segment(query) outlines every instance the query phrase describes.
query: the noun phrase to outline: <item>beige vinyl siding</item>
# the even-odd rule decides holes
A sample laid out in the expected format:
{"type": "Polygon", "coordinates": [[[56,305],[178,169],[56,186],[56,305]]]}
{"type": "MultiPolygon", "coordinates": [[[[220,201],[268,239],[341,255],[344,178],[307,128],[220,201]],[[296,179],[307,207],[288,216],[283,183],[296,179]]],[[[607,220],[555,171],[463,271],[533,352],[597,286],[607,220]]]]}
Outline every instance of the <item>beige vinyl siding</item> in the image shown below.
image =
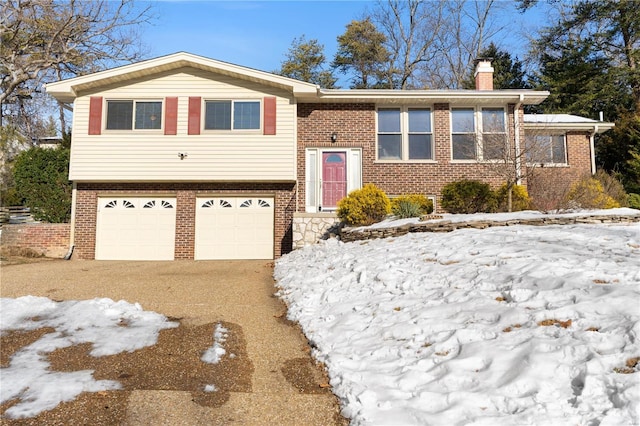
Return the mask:
{"type": "Polygon", "coordinates": [[[291,94],[285,91],[194,69],[188,69],[96,93],[84,94],[76,99],[74,110],[73,139],[70,172],[70,179],[80,181],[133,180],[156,181],[195,181],[199,180],[216,181],[270,181],[295,180],[296,109],[291,94]],[[188,135],[188,99],[192,95],[204,99],[242,99],[261,100],[266,96],[275,96],[277,105],[277,135],[263,135],[261,131],[244,131],[218,132],[202,130],[200,135],[188,135]],[[160,100],[166,97],[178,97],[177,135],[164,135],[163,130],[153,131],[106,131],[105,124],[106,104],[103,103],[102,135],[88,136],[89,102],[91,96],[102,96],[105,101],[109,99],[160,100]],[[181,161],[178,153],[184,153],[188,156],[181,161]]]}

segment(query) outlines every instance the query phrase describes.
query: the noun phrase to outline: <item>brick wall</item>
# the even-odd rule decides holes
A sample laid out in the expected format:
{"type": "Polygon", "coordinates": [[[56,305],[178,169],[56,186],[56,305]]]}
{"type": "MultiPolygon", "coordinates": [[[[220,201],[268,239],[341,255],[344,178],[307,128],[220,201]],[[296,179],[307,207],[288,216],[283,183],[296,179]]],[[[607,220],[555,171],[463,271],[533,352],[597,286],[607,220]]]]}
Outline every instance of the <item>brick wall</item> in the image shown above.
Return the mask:
{"type": "Polygon", "coordinates": [[[77,183],[77,205],[76,216],[75,253],[79,259],[95,259],[97,204],[98,197],[103,195],[112,196],[125,195],[136,196],[165,196],[169,194],[176,194],[176,225],[175,259],[193,259],[195,247],[195,204],[197,196],[214,193],[219,194],[269,194],[275,196],[275,215],[274,250],[276,258],[292,250],[292,225],[295,195],[295,183],[77,183]]]}
{"type": "MultiPolygon", "coordinates": [[[[439,198],[443,186],[450,182],[462,179],[480,179],[498,188],[505,179],[484,164],[474,163],[452,162],[451,155],[449,104],[433,104],[433,132],[435,151],[435,162],[430,163],[404,162],[385,163],[376,161],[375,155],[376,133],[375,104],[298,104],[298,179],[299,183],[298,202],[298,211],[305,211],[305,148],[327,148],[356,147],[362,149],[362,174],[363,184],[374,183],[390,195],[399,195],[405,193],[419,193],[439,198]],[[334,132],[338,134],[337,143],[332,143],[330,136],[334,132]]],[[[508,105],[509,136],[513,144],[514,105],[508,105]]],[[[519,110],[521,123],[523,110],[519,110]]],[[[439,211],[439,201],[435,211],[439,211]]],[[[521,141],[525,140],[521,132],[521,141]]]]}
{"type": "Polygon", "coordinates": [[[39,223],[33,223],[29,224],[4,224],[2,227],[1,240],[1,244],[3,248],[11,249],[15,248],[22,249],[29,249],[46,257],[63,258],[69,249],[70,241],[70,224],[66,223],[59,224],[39,223]]]}
{"type": "Polygon", "coordinates": [[[537,167],[533,170],[528,170],[529,180],[529,192],[533,199],[536,207],[543,209],[554,209],[559,207],[561,201],[568,192],[573,184],[583,177],[591,175],[591,165],[590,138],[588,132],[567,132],[566,140],[567,165],[563,165],[546,167],[537,167]]]}

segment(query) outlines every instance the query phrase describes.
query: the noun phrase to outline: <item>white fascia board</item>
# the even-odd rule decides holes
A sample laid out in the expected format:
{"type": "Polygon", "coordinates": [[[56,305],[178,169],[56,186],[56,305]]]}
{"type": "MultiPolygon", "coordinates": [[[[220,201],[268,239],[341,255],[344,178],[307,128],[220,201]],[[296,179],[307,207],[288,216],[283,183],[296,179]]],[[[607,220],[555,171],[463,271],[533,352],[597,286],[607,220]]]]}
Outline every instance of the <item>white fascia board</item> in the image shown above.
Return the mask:
{"type": "Polygon", "coordinates": [[[158,72],[186,67],[193,67],[227,75],[242,79],[254,81],[291,90],[294,95],[301,94],[301,95],[316,94],[320,87],[316,85],[254,69],[203,57],[184,52],[173,54],[86,75],[44,85],[46,91],[57,99],[66,102],[72,102],[77,96],[80,91],[115,83],[123,83],[128,80],[152,75],[158,72]]]}
{"type": "MultiPolygon", "coordinates": [[[[551,94],[547,91],[517,90],[405,90],[371,89],[338,90],[334,89],[319,89],[316,101],[325,102],[362,102],[385,103],[405,103],[420,102],[466,104],[475,103],[517,103],[521,102],[526,105],[539,104],[551,94]]],[[[308,99],[302,98],[305,102],[308,99]]]]}
{"type": "Polygon", "coordinates": [[[593,121],[595,122],[546,122],[548,123],[540,122],[524,122],[524,130],[537,130],[560,131],[584,131],[592,133],[602,133],[615,127],[615,123],[593,121]]]}

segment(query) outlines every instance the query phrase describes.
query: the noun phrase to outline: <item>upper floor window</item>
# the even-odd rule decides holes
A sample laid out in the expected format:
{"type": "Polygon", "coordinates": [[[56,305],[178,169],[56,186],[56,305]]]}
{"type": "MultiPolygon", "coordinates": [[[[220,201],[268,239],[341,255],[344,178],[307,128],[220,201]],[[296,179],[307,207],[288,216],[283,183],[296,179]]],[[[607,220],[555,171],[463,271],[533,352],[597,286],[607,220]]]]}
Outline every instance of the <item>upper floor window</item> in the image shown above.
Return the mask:
{"type": "Polygon", "coordinates": [[[378,160],[434,160],[432,138],[431,110],[427,108],[378,108],[378,160]]]}
{"type": "Polygon", "coordinates": [[[152,130],[161,129],[162,121],[162,101],[112,100],[107,100],[106,130],[152,130]]]}
{"type": "Polygon", "coordinates": [[[504,108],[483,108],[477,112],[474,108],[453,108],[451,112],[451,123],[452,159],[457,160],[495,160],[504,158],[505,150],[507,146],[507,135],[504,108]]]}
{"type": "Polygon", "coordinates": [[[260,102],[258,101],[209,100],[205,102],[205,123],[204,128],[207,130],[259,130],[261,125],[260,102]]]}
{"type": "Polygon", "coordinates": [[[525,155],[527,163],[534,164],[567,164],[565,137],[564,135],[536,134],[538,135],[527,135],[525,138],[525,155]]]}

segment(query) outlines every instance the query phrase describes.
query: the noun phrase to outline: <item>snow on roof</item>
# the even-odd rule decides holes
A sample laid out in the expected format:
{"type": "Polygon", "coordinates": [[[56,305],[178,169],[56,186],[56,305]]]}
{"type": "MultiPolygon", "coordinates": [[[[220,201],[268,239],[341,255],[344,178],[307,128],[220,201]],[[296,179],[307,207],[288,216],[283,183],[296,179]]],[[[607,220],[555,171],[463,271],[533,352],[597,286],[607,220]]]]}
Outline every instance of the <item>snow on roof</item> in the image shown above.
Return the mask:
{"type": "Polygon", "coordinates": [[[524,121],[528,123],[599,123],[599,121],[580,116],[573,115],[569,114],[524,114],[524,121]]]}

